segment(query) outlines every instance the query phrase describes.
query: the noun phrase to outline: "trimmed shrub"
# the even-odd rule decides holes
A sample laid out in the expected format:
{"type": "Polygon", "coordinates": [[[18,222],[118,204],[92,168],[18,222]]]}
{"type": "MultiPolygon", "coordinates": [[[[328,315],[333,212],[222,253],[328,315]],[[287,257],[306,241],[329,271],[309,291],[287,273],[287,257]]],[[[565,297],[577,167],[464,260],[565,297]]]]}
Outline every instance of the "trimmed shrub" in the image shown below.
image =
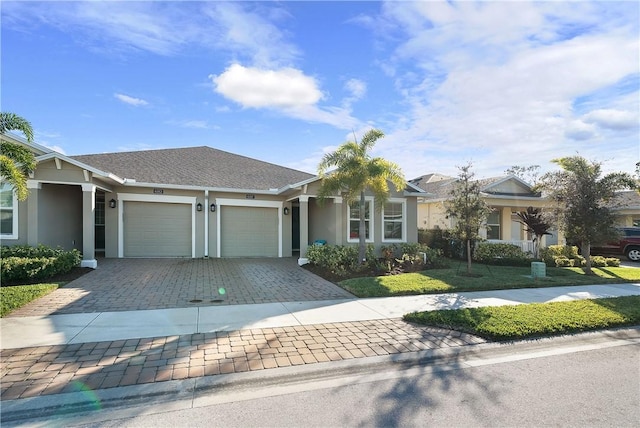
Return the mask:
{"type": "Polygon", "coordinates": [[[0,247],[0,268],[1,272],[0,279],[3,282],[14,282],[27,280],[46,279],[58,274],[63,274],[68,272],[81,263],[81,253],[77,250],[66,251],[62,249],[54,249],[41,245],[36,247],[26,246],[0,247]]]}
{"type": "Polygon", "coordinates": [[[564,256],[556,256],[554,262],[554,266],[559,267],[573,267],[574,265],[575,259],[570,259],[564,256]]]}
{"type": "MultiPolygon", "coordinates": [[[[556,258],[561,257],[571,260],[580,258],[578,253],[578,249],[576,246],[558,245],[551,245],[541,249],[540,254],[542,261],[544,261],[546,265],[551,267],[560,265],[556,262],[556,258]]],[[[580,263],[573,262],[571,266],[575,265],[580,267],[580,263]]],[[[560,262],[564,265],[565,261],[560,262]]]]}
{"type": "Polygon", "coordinates": [[[347,273],[359,270],[360,268],[358,261],[358,246],[319,245],[311,245],[307,250],[307,257],[310,263],[328,270],[332,273],[339,276],[345,276],[347,273]]]}
{"type": "Polygon", "coordinates": [[[619,267],[620,265],[620,260],[619,258],[615,258],[611,257],[605,259],[606,261],[606,266],[611,267],[619,267]]]}
{"type": "Polygon", "coordinates": [[[531,262],[531,258],[517,245],[504,243],[489,243],[485,242],[477,245],[474,254],[474,259],[479,262],[487,264],[517,266],[523,266],[527,265],[531,262]]]}

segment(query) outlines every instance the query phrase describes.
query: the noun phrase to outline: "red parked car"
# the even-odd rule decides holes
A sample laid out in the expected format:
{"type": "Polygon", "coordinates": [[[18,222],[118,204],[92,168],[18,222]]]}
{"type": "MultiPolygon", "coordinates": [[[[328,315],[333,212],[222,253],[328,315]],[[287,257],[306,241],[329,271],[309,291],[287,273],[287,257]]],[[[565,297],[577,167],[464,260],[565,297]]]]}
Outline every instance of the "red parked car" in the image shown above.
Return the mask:
{"type": "Polygon", "coordinates": [[[607,255],[626,256],[629,261],[640,262],[640,227],[625,227],[623,228],[619,228],[620,236],[620,240],[603,245],[591,248],[591,255],[607,255]]]}

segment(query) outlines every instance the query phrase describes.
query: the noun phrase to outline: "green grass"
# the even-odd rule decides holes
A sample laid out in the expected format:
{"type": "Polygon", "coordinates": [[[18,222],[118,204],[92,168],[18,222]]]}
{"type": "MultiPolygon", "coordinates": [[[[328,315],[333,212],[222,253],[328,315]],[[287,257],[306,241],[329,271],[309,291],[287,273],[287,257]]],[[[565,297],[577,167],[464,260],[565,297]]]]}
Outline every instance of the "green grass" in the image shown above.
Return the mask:
{"type": "Polygon", "coordinates": [[[428,294],[448,292],[475,291],[572,285],[581,285],[615,283],[634,282],[640,281],[640,269],[636,268],[614,267],[592,268],[594,275],[585,275],[581,268],[547,268],[547,277],[542,279],[534,279],[530,277],[531,267],[490,266],[474,263],[472,272],[476,276],[466,276],[466,266],[453,262],[455,267],[444,269],[433,269],[419,272],[396,275],[373,277],[354,278],[341,281],[339,285],[346,290],[359,297],[385,297],[403,295],[428,294]]]}
{"type": "Polygon", "coordinates": [[[443,327],[475,334],[490,340],[503,341],[564,334],[640,324],[640,296],[626,296],[614,298],[518,305],[510,306],[474,308],[411,313],[404,316],[406,321],[432,326],[443,327]]]}
{"type": "Polygon", "coordinates": [[[42,283],[40,284],[9,286],[0,287],[0,317],[4,317],[12,311],[27,304],[31,301],[50,293],[60,287],[64,283],[42,283]]]}

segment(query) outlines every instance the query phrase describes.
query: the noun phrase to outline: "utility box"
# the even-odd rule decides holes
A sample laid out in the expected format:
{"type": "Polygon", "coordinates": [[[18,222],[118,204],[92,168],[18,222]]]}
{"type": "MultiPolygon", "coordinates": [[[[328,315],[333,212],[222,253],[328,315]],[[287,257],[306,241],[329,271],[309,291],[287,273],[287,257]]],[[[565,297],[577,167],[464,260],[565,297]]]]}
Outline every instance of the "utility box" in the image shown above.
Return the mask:
{"type": "Polygon", "coordinates": [[[531,274],[532,278],[542,278],[546,277],[546,264],[543,262],[532,262],[531,265],[531,274]]]}

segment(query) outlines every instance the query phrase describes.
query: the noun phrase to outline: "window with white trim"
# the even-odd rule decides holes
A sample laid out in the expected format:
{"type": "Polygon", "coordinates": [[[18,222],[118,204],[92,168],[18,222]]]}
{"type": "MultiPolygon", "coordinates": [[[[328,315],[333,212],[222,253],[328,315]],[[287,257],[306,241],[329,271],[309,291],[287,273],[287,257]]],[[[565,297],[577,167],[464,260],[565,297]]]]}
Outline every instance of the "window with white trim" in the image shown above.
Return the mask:
{"type": "Polygon", "coordinates": [[[13,189],[8,183],[2,183],[0,186],[0,236],[4,239],[18,239],[18,203],[17,198],[13,189]]]}
{"type": "Polygon", "coordinates": [[[501,210],[493,210],[489,215],[486,222],[487,228],[487,239],[500,240],[501,238],[501,229],[500,225],[501,219],[501,210]]]}
{"type": "MultiPolygon", "coordinates": [[[[348,242],[358,242],[360,234],[360,201],[350,204],[348,212],[348,225],[347,229],[348,242]]],[[[373,242],[373,220],[372,216],[373,208],[373,199],[367,199],[364,206],[365,214],[365,240],[368,242],[373,242]]]]}
{"type": "Polygon", "coordinates": [[[405,201],[395,201],[391,200],[384,204],[382,215],[383,223],[383,241],[388,242],[405,242],[405,201]]]}

